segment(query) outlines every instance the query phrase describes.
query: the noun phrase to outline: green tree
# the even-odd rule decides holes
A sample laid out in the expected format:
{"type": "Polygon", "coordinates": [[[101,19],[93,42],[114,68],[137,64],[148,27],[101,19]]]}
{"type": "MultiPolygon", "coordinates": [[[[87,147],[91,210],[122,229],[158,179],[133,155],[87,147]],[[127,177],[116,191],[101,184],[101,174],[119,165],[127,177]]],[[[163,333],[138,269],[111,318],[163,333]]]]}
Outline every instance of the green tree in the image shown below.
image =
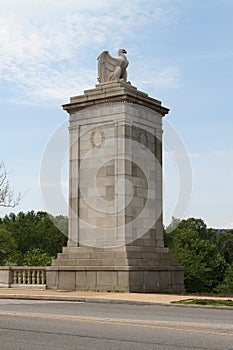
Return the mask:
{"type": "Polygon", "coordinates": [[[200,239],[198,233],[190,229],[177,229],[175,235],[171,251],[185,269],[185,284],[187,292],[210,292],[219,284],[223,281],[224,275],[227,268],[227,263],[217,250],[216,246],[208,241],[200,239]]]}
{"type": "Polygon", "coordinates": [[[170,247],[171,244],[172,246],[173,237],[176,233],[176,229],[181,229],[188,230],[190,229],[198,233],[199,238],[205,240],[209,240],[211,235],[210,234],[208,230],[206,225],[202,219],[198,218],[190,218],[185,220],[181,220],[174,217],[172,217],[172,222],[166,227],[164,235],[164,240],[165,246],[170,247]]]}
{"type": "Polygon", "coordinates": [[[37,212],[31,211],[27,213],[19,212],[17,215],[12,213],[4,218],[0,219],[0,227],[3,227],[14,239],[16,243],[16,252],[14,255],[14,263],[18,265],[22,265],[24,260],[24,255],[29,251],[34,249],[39,249],[42,253],[46,253],[50,256],[56,256],[57,253],[62,251],[62,247],[66,245],[67,240],[67,236],[60,231],[58,227],[61,227],[63,231],[67,234],[68,228],[68,218],[63,216],[54,217],[45,212],[37,212]]]}
{"type": "Polygon", "coordinates": [[[212,233],[212,237],[211,240],[217,247],[219,251],[224,257],[227,263],[228,262],[229,264],[233,264],[233,231],[214,232],[211,230],[209,231],[212,233]]]}
{"type": "Polygon", "coordinates": [[[190,229],[197,232],[199,236],[200,239],[205,240],[209,239],[209,235],[208,233],[207,226],[202,219],[198,218],[188,218],[190,219],[180,221],[180,222],[177,228],[182,229],[190,229]]]}
{"type": "Polygon", "coordinates": [[[233,294],[233,265],[229,265],[225,275],[225,277],[222,283],[217,286],[215,290],[216,292],[220,293],[233,294]]]}
{"type": "Polygon", "coordinates": [[[67,217],[61,216],[54,217],[49,215],[39,222],[37,226],[37,243],[36,247],[39,247],[43,251],[50,255],[56,256],[57,253],[62,251],[63,246],[66,246],[67,242],[68,230],[68,221],[67,217]]]}
{"type": "Polygon", "coordinates": [[[17,245],[14,239],[10,233],[2,227],[0,227],[0,265],[6,265],[11,264],[14,259],[15,254],[17,245]]]}
{"type": "Polygon", "coordinates": [[[217,286],[223,282],[228,265],[223,254],[216,244],[213,232],[207,229],[206,225],[202,219],[189,218],[189,219],[178,222],[177,219],[173,220],[172,225],[175,223],[177,227],[173,231],[165,232],[165,242],[175,257],[184,268],[185,274],[185,284],[187,292],[212,292],[217,286]]]}
{"type": "Polygon", "coordinates": [[[24,254],[23,264],[21,265],[32,266],[50,266],[54,257],[55,256],[51,256],[46,253],[41,252],[41,250],[37,248],[35,248],[30,251],[26,252],[25,256],[24,254]]]}

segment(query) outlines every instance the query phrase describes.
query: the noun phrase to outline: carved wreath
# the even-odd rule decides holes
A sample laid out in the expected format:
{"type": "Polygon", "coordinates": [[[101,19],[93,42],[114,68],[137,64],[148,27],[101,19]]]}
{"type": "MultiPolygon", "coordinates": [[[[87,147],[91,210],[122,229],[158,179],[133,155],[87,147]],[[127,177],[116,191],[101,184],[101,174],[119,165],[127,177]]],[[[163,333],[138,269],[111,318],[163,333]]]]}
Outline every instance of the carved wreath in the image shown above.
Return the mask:
{"type": "Polygon", "coordinates": [[[143,145],[143,146],[148,147],[148,137],[147,132],[143,131],[138,131],[137,136],[137,141],[143,145]]]}
{"type": "Polygon", "coordinates": [[[105,141],[105,134],[104,130],[99,130],[95,129],[97,130],[92,131],[90,138],[90,141],[93,148],[96,147],[100,147],[105,141]]]}

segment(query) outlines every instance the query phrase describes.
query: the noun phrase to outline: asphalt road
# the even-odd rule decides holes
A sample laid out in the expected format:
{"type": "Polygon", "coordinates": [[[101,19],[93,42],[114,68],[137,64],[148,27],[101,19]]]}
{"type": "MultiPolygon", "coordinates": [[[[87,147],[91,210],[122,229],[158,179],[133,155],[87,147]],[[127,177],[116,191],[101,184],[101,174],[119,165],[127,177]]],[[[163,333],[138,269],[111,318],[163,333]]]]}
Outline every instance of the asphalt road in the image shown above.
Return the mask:
{"type": "Polygon", "coordinates": [[[222,350],[233,350],[233,310],[197,308],[187,308],[172,306],[145,306],[84,303],[32,301],[6,300],[0,300],[0,350],[69,350],[73,349],[98,350],[148,350],[200,350],[205,349],[222,350]]]}

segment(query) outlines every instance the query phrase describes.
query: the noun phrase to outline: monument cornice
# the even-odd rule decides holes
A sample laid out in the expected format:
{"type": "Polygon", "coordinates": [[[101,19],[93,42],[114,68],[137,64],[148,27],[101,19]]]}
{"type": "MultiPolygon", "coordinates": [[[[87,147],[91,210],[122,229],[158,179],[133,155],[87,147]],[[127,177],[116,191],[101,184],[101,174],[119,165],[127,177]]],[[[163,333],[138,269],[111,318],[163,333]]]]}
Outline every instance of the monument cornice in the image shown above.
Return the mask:
{"type": "Polygon", "coordinates": [[[108,103],[119,102],[126,102],[135,104],[143,106],[151,109],[155,111],[164,116],[169,112],[169,109],[161,105],[161,101],[152,98],[147,94],[138,90],[138,89],[130,84],[123,81],[112,81],[114,82],[101,83],[95,86],[97,88],[86,90],[84,91],[84,95],[76,96],[70,98],[70,103],[62,105],[63,109],[69,113],[73,113],[92,106],[108,103]]]}

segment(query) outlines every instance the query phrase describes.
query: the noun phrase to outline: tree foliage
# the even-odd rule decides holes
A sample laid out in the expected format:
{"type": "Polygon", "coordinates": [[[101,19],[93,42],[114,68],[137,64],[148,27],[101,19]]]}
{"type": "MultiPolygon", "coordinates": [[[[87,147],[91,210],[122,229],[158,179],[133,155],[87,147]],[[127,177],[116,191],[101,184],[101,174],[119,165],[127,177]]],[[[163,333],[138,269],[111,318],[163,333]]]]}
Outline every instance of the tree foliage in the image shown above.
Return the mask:
{"type": "Polygon", "coordinates": [[[210,228],[209,233],[210,231],[210,238],[213,243],[218,247],[219,251],[224,257],[227,263],[232,264],[233,262],[233,231],[213,232],[210,228]]]}
{"type": "Polygon", "coordinates": [[[49,257],[58,255],[56,254],[62,251],[62,247],[67,244],[68,221],[67,217],[62,216],[54,217],[45,212],[40,211],[36,213],[32,210],[27,213],[19,212],[17,215],[13,213],[5,216],[4,218],[0,219],[0,229],[4,229],[7,233],[11,240],[15,242],[15,249],[11,256],[11,262],[16,265],[23,265],[25,262],[25,258],[32,250],[35,253],[34,249],[38,249],[42,254],[47,254],[49,257]],[[61,233],[59,227],[63,228],[61,233]]]}
{"type": "Polygon", "coordinates": [[[225,275],[225,277],[222,283],[218,285],[215,289],[215,292],[222,293],[227,293],[225,294],[232,293],[233,293],[233,265],[229,265],[225,275]]]}
{"type": "Polygon", "coordinates": [[[2,227],[0,227],[0,265],[6,265],[11,264],[15,257],[15,254],[17,246],[16,242],[12,236],[7,230],[2,227]]]}
{"type": "Polygon", "coordinates": [[[228,286],[228,293],[233,293],[233,289],[230,289],[231,287],[230,279],[232,278],[231,271],[229,264],[233,262],[233,250],[232,252],[233,237],[232,233],[217,233],[212,230],[208,230],[206,225],[202,219],[189,218],[190,219],[179,221],[173,219],[172,225],[174,229],[165,230],[164,237],[165,243],[170,249],[170,250],[184,268],[185,274],[185,287],[188,292],[210,292],[219,290],[220,285],[223,291],[224,286],[228,286]]]}
{"type": "Polygon", "coordinates": [[[55,257],[43,252],[38,248],[33,248],[32,250],[25,253],[23,263],[22,265],[29,266],[50,266],[52,262],[52,261],[55,257]]]}

